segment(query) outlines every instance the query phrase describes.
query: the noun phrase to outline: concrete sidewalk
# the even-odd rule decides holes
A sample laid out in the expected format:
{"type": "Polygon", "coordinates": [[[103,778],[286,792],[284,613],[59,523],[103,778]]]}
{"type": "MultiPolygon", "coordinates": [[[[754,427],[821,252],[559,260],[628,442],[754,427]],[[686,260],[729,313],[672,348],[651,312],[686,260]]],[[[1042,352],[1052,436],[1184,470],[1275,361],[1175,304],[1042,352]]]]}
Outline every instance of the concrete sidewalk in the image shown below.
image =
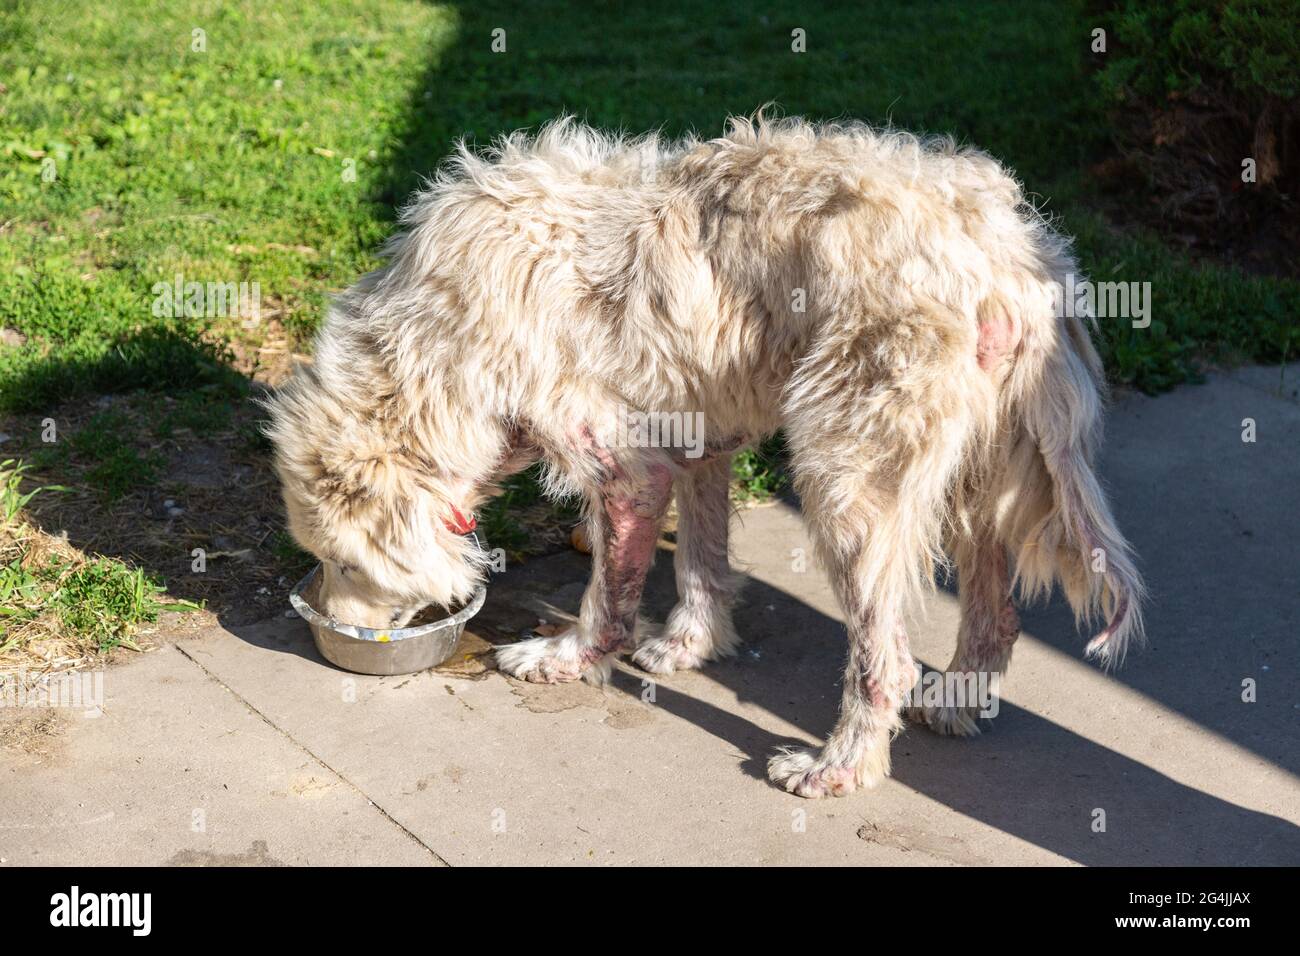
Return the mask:
{"type": "MultiPolygon", "coordinates": [[[[1027,611],[999,715],[978,739],[945,739],[912,727],[894,743],[895,776],[875,790],[814,803],[779,792],[763,778],[766,759],[776,745],[820,740],[836,719],[844,644],[839,615],[823,573],[794,559],[808,543],[797,515],[782,504],[746,511],[734,521],[736,560],[749,579],[736,623],[747,644],[739,659],[651,682],[626,661],[604,691],[586,686],[537,687],[507,680],[490,669],[489,644],[509,640],[538,619],[575,611],[587,573],[586,558],[567,552],[497,577],[452,666],[407,677],[375,678],[344,674],[319,659],[302,621],[279,618],[232,631],[216,628],[107,671],[105,714],[92,720],[70,714],[40,753],[0,753],[0,858],[5,864],[438,863],[1259,864],[1300,863],[1300,640],[1300,414],[1294,365],[1278,392],[1279,369],[1249,369],[1159,398],[1124,397],[1109,419],[1106,477],[1153,590],[1149,646],[1112,677],[1081,661],[1082,640],[1062,602],[1027,611]],[[1241,441],[1245,418],[1254,419],[1257,441],[1241,441]],[[1256,682],[1257,703],[1241,699],[1246,679],[1256,682]]],[[[956,600],[942,590],[911,629],[917,655],[932,668],[947,664],[956,631],[956,600]]],[[[660,621],[673,601],[671,562],[663,555],[649,585],[648,614],[660,621]]]]}

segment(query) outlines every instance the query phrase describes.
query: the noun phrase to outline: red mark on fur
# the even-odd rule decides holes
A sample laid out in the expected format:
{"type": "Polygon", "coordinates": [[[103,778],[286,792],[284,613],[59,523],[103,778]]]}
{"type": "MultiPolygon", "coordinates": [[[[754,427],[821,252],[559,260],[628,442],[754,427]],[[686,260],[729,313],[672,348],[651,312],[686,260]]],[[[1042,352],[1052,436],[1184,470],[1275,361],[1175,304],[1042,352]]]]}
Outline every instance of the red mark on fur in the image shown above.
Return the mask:
{"type": "MultiPolygon", "coordinates": [[[[653,465],[650,469],[645,481],[634,488],[617,479],[607,482],[603,490],[602,505],[606,517],[602,553],[607,627],[598,637],[599,644],[611,650],[630,640],[646,576],[653,558],[661,517],[668,504],[672,486],[672,472],[666,465],[653,465]]],[[[610,462],[615,474],[621,474],[621,468],[610,462]]]]}
{"type": "Polygon", "coordinates": [[[493,477],[493,481],[500,481],[529,467],[541,457],[542,451],[523,427],[516,424],[511,429],[507,437],[505,450],[497,464],[493,477]]]}
{"type": "Polygon", "coordinates": [[[1008,563],[1005,549],[998,543],[985,543],[972,566],[964,571],[960,586],[962,605],[962,667],[968,670],[1001,669],[1010,650],[1020,633],[1020,623],[1011,595],[1008,563]]]}
{"type": "Polygon", "coordinates": [[[1000,306],[987,302],[979,309],[979,334],[976,354],[978,363],[981,369],[988,371],[997,367],[1017,349],[1022,335],[1022,324],[1019,318],[1000,306]]]}
{"type": "Polygon", "coordinates": [[[590,455],[600,465],[599,490],[602,515],[599,524],[601,546],[594,551],[600,560],[599,581],[601,600],[591,653],[594,660],[606,653],[630,644],[646,575],[652,562],[662,516],[670,499],[674,474],[666,457],[646,463],[643,471],[633,468],[610,448],[597,441],[589,426],[583,424],[571,433],[574,447],[590,455]]]}
{"type": "Polygon", "coordinates": [[[882,710],[892,709],[893,702],[889,693],[876,677],[868,675],[862,678],[860,683],[864,696],[869,704],[873,709],[882,710]]]}
{"type": "Polygon", "coordinates": [[[997,634],[1000,646],[1005,648],[1014,643],[1020,632],[1020,621],[1012,600],[1008,597],[1003,606],[998,618],[997,634]]]}
{"type": "Polygon", "coordinates": [[[797,795],[814,797],[825,794],[840,796],[853,792],[856,788],[856,775],[854,769],[850,767],[834,766],[808,772],[796,786],[794,791],[797,795]]]}

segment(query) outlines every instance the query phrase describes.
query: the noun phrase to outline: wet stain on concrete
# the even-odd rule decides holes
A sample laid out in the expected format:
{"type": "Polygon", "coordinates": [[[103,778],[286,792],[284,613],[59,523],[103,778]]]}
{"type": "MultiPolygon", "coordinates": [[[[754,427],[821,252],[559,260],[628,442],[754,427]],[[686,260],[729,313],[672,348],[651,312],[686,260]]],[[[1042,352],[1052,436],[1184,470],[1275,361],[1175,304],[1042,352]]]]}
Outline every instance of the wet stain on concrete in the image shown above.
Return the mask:
{"type": "Polygon", "coordinates": [[[655,720],[653,708],[643,704],[636,698],[614,689],[605,689],[580,681],[558,684],[536,684],[510,680],[511,692],[520,699],[519,706],[538,714],[553,714],[584,707],[608,712],[601,722],[612,729],[623,730],[643,726],[655,720]]]}
{"type": "Polygon", "coordinates": [[[619,730],[630,729],[642,726],[652,722],[655,718],[652,708],[642,704],[634,698],[623,696],[616,698],[611,696],[607,698],[609,716],[602,722],[607,726],[619,730]]]}
{"type": "Polygon", "coordinates": [[[222,854],[209,851],[187,850],[179,851],[168,860],[168,865],[198,867],[223,866],[229,867],[260,866],[282,867],[288,865],[280,860],[270,856],[267,842],[263,840],[255,840],[247,851],[240,853],[222,854]]]}
{"type": "Polygon", "coordinates": [[[491,655],[494,646],[477,633],[467,628],[463,633],[456,649],[450,659],[434,669],[430,673],[471,680],[481,680],[496,670],[491,655]]]}
{"type": "Polygon", "coordinates": [[[518,704],[533,713],[545,714],[562,712],[580,707],[601,708],[605,707],[605,695],[602,690],[584,681],[576,681],[558,684],[536,684],[510,680],[511,692],[522,701],[518,704]]]}
{"type": "Polygon", "coordinates": [[[988,861],[970,852],[962,840],[955,838],[944,838],[925,832],[906,832],[873,823],[866,823],[857,830],[857,837],[865,842],[906,852],[916,852],[957,865],[966,866],[988,865],[988,861]]]}

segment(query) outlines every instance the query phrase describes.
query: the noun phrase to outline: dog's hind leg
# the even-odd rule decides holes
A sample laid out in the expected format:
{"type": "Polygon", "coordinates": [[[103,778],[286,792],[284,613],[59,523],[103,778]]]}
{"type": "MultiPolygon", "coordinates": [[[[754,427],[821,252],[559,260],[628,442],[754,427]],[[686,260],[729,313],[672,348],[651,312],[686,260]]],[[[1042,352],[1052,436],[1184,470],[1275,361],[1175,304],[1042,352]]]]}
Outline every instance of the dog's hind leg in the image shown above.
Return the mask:
{"type": "Polygon", "coordinates": [[[552,637],[529,639],[496,649],[497,667],[512,676],[538,683],[559,683],[584,677],[602,681],[608,674],[607,654],[634,647],[637,615],[645,580],[654,556],[661,521],[672,494],[673,473],[666,460],[650,460],[635,470],[615,460],[608,450],[598,452],[605,464],[605,477],[593,497],[588,518],[592,544],[592,576],[584,596],[577,626],[552,637]]]}
{"type": "Polygon", "coordinates": [[[735,654],[740,642],[730,616],[739,581],[729,568],[728,551],[731,461],[730,455],[721,455],[692,468],[678,479],[676,494],[679,515],[676,551],[674,561],[678,598],[661,634],[642,641],[634,654],[634,662],[649,672],[664,673],[697,667],[704,662],[735,654]]]}
{"type": "Polygon", "coordinates": [[[963,538],[955,548],[961,613],[956,652],[944,675],[944,699],[939,706],[925,706],[923,699],[905,710],[905,716],[943,735],[969,736],[979,733],[978,717],[994,708],[999,682],[1008,665],[1013,646],[1020,633],[1020,625],[1012,598],[1012,586],[1006,549],[990,530],[984,529],[971,538],[963,538]],[[947,699],[954,692],[964,699],[947,699]]]}

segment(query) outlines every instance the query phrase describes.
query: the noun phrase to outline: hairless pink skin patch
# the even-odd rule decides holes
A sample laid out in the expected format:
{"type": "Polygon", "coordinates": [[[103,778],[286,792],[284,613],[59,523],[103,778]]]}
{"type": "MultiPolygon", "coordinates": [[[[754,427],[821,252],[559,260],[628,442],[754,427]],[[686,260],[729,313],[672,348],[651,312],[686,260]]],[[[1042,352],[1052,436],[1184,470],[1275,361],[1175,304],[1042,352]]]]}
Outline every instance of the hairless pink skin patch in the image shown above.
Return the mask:
{"type": "Polygon", "coordinates": [[[653,465],[649,470],[644,482],[635,484],[615,478],[602,485],[602,506],[605,513],[603,551],[606,619],[597,640],[598,646],[607,651],[616,649],[630,642],[646,577],[652,561],[659,534],[660,520],[667,506],[672,487],[672,471],[665,465],[653,465]]]}
{"type": "Polygon", "coordinates": [[[985,371],[993,370],[1017,349],[1022,336],[1022,321],[1017,317],[1002,308],[981,310],[976,356],[980,368],[985,371]]]}
{"type": "Polygon", "coordinates": [[[604,520],[600,522],[600,583],[602,603],[596,633],[591,636],[593,643],[581,651],[583,665],[594,663],[606,654],[630,645],[646,576],[652,563],[661,521],[672,493],[673,471],[666,459],[647,465],[643,478],[634,478],[609,448],[598,442],[590,428],[584,424],[575,434],[574,446],[593,455],[604,471],[599,487],[604,520]]]}

